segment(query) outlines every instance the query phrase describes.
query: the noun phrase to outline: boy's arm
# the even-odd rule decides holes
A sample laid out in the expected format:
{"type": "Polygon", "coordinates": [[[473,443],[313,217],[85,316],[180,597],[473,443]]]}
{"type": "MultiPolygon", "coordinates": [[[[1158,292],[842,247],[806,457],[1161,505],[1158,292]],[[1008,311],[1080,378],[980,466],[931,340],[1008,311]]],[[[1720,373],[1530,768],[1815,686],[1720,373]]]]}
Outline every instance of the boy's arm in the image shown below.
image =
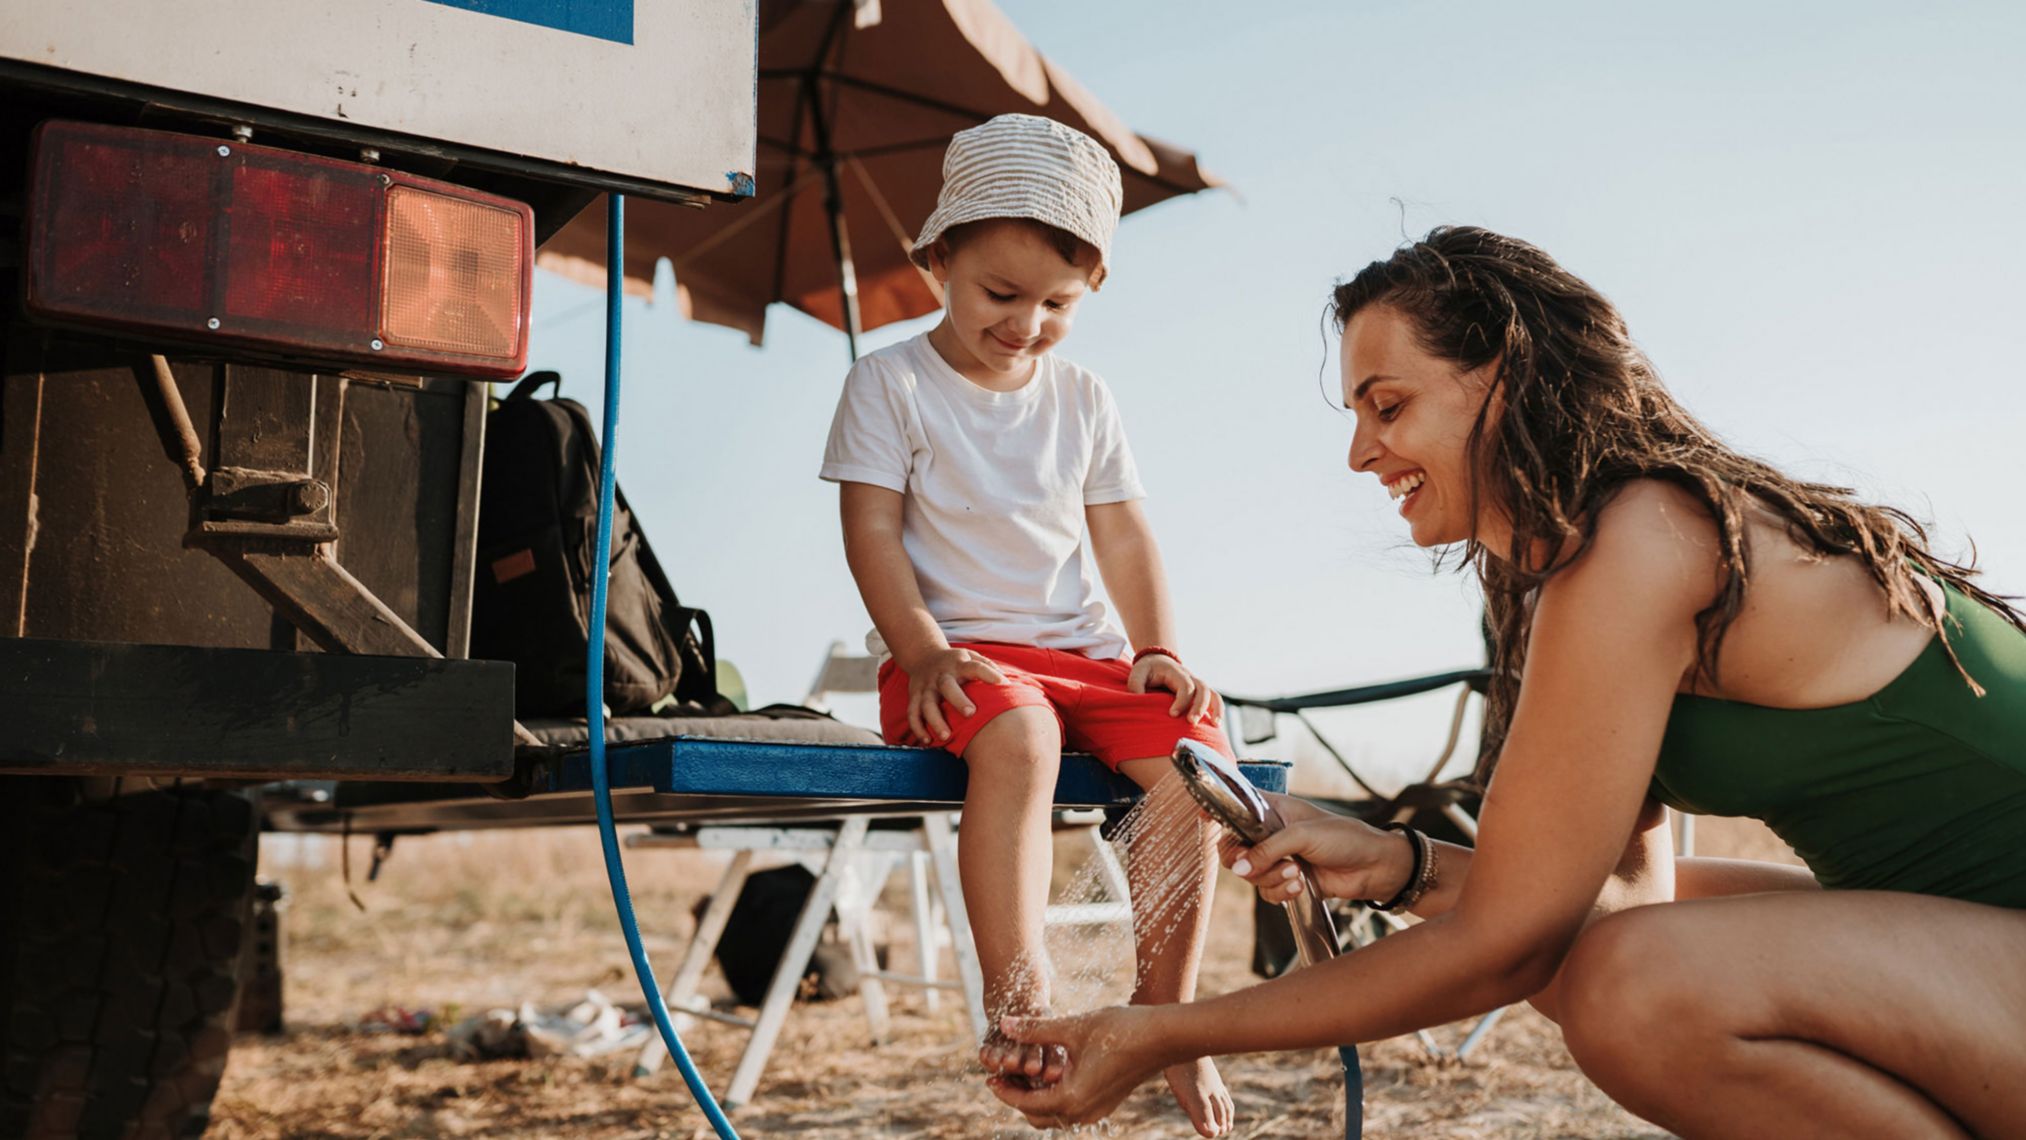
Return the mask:
{"type": "Polygon", "coordinates": [[[1086,506],[1086,523],[1102,579],[1134,648],[1153,646],[1174,648],[1175,630],[1162,564],[1150,527],[1138,500],[1086,506]]]}
{"type": "Polygon", "coordinates": [[[947,642],[927,609],[901,540],[903,495],[888,489],[864,483],[844,482],[839,485],[846,560],[874,624],[899,667],[905,670],[913,661],[948,648],[947,642]]]}
{"type": "MultiPolygon", "coordinates": [[[[1176,632],[1165,576],[1151,530],[1138,499],[1086,506],[1086,524],[1102,580],[1135,649],[1155,647],[1174,651],[1176,632]]],[[[1170,714],[1200,721],[1209,707],[1212,692],[1173,657],[1154,654],[1136,661],[1127,686],[1131,692],[1144,692],[1149,686],[1168,689],[1177,695],[1170,714]]]]}
{"type": "Polygon", "coordinates": [[[1003,683],[1004,677],[987,661],[964,650],[953,650],[928,610],[901,540],[903,495],[886,488],[854,481],[840,483],[840,505],[847,563],[874,624],[910,685],[908,716],[911,731],[922,741],[940,743],[951,735],[939,704],[945,699],[968,716],[976,709],[960,689],[965,679],[1003,683]]]}

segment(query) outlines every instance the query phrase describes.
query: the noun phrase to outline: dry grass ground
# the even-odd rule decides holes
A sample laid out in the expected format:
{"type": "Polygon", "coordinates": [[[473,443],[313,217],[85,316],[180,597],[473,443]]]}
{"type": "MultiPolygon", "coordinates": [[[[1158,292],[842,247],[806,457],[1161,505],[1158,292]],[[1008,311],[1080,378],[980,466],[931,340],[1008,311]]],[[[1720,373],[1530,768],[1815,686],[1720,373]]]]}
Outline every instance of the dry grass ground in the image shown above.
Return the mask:
{"type": "MultiPolygon", "coordinates": [[[[638,1001],[590,829],[404,839],[377,883],[354,883],[369,909],[361,914],[347,900],[334,855],[319,868],[268,866],[287,888],[287,1034],[239,1039],[217,1103],[212,1137],[688,1137],[702,1134],[703,1122],[671,1066],[646,1081],[630,1077],[631,1059],[465,1062],[452,1058],[441,1030],[414,1037],[365,1032],[359,1019],[383,1004],[462,1013],[575,998],[593,986],[619,1001],[638,1001]]],[[[964,1020],[950,1001],[931,1014],[915,993],[898,996],[893,1040],[871,1048],[859,999],[796,1006],[753,1103],[733,1117],[745,1136],[956,1137],[1032,1134],[988,1095],[972,1070],[964,1020]]],[[[1656,1137],[1663,1135],[1617,1108],[1576,1071],[1551,1024],[1524,1007],[1511,1012],[1468,1063],[1432,1062],[1410,1037],[1365,1048],[1368,1135],[1375,1138],[1656,1137]]],[[[1243,1056],[1223,1062],[1246,1138],[1341,1136],[1341,1093],[1332,1056],[1243,1056]]],[[[634,891],[653,957],[670,970],[692,925],[690,909],[715,880],[719,858],[695,851],[629,853],[634,891]]],[[[1249,984],[1250,902],[1242,883],[1224,876],[1201,988],[1207,995],[1249,984]]],[[[1125,1137],[1194,1135],[1157,1081],[1128,1101],[1103,1134],[1125,1137]]],[[[745,1035],[728,1027],[702,1023],[685,1036],[708,1080],[721,1086],[734,1066],[745,1035]]],[[[1706,853],[1788,857],[1757,825],[1705,820],[1700,844],[1706,853]]],[[[1089,850],[1077,837],[1063,836],[1058,861],[1071,864],[1089,850]]],[[[908,927],[891,930],[900,962],[913,961],[908,927]]],[[[355,839],[355,880],[366,844],[355,839]]],[[[1462,1029],[1437,1031],[1452,1044],[1462,1029]]]]}

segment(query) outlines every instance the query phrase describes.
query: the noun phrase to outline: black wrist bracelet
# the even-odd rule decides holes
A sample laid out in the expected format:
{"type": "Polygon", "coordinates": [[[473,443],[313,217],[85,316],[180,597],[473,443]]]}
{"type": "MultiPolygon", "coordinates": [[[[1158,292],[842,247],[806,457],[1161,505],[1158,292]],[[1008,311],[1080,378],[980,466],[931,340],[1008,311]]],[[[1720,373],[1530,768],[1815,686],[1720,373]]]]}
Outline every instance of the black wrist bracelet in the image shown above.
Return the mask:
{"type": "Polygon", "coordinates": [[[1412,853],[1412,864],[1409,875],[1398,892],[1384,902],[1366,902],[1369,907],[1382,912],[1392,912],[1414,901],[1418,901],[1423,874],[1429,854],[1427,839],[1420,833],[1404,823],[1395,821],[1383,825],[1385,830],[1403,832],[1408,839],[1412,853]]]}

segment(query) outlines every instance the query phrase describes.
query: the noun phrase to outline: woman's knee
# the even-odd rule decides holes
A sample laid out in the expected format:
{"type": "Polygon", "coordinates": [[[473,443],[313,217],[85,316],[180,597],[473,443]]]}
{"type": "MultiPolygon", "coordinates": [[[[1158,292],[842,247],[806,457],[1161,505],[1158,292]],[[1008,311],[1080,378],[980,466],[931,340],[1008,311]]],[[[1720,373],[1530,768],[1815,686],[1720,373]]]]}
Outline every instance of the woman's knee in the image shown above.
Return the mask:
{"type": "Polygon", "coordinates": [[[1620,1068],[1637,1057],[1665,1051],[1670,1043],[1692,1038],[1699,1012],[1709,1009],[1716,997],[1695,967],[1695,956],[1689,944],[1694,934],[1664,905],[1633,909],[1607,916],[1586,928],[1563,963],[1557,979],[1557,1013],[1569,1051],[1586,1070],[1603,1063],[1620,1068]]]}

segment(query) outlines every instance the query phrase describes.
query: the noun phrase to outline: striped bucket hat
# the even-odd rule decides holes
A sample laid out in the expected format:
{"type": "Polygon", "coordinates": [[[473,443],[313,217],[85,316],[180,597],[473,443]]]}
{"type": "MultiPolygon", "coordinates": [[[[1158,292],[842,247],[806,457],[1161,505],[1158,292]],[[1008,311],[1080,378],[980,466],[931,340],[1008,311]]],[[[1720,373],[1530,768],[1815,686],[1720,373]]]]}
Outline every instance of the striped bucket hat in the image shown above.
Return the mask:
{"type": "Polygon", "coordinates": [[[1100,276],[1108,271],[1109,251],[1123,206],[1120,168],[1105,148],[1090,136],[1049,118],[1023,114],[1005,114],[954,135],[943,160],[943,182],[936,205],[909,252],[914,263],[927,270],[929,247],[951,227],[991,219],[1025,218],[1059,228],[1092,245],[1099,254],[1100,276]]]}

